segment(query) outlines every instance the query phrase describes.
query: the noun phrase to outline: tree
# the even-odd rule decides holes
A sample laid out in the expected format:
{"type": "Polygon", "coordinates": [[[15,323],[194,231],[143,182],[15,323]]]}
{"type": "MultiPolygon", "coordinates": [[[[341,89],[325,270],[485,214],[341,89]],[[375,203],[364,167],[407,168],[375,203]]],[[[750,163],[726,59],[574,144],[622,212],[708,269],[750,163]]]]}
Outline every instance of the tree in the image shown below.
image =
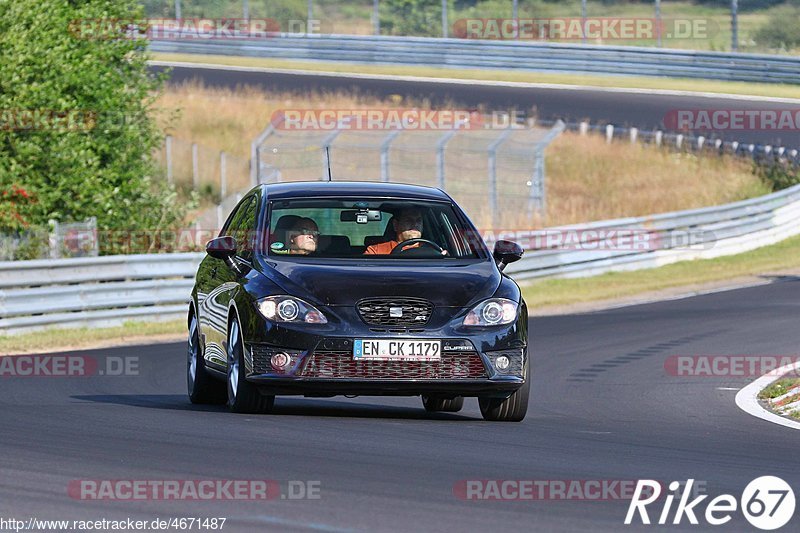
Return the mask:
{"type": "Polygon", "coordinates": [[[147,70],[145,39],[127,37],[118,24],[110,30],[97,31],[112,21],[142,18],[142,14],[136,0],[0,0],[0,142],[0,189],[19,183],[37,198],[30,217],[30,224],[41,226],[51,219],[67,222],[97,216],[99,230],[155,229],[177,224],[184,215],[173,194],[157,177],[160,173],[150,156],[162,139],[153,117],[153,103],[164,80],[153,76],[147,70]]]}

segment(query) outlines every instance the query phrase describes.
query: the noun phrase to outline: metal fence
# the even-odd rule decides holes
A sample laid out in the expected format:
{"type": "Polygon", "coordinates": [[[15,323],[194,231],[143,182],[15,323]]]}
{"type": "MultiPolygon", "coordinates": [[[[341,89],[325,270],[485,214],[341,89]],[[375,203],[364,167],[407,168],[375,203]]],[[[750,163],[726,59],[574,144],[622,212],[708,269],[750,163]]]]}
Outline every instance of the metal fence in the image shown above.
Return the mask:
{"type": "Polygon", "coordinates": [[[249,160],[234,156],[221,150],[170,136],[166,136],[164,142],[154,155],[155,159],[161,166],[169,183],[188,190],[194,190],[217,199],[226,198],[232,192],[240,191],[249,187],[250,165],[249,160]]]}
{"type": "Polygon", "coordinates": [[[251,180],[253,184],[292,181],[326,180],[329,167],[335,181],[366,181],[397,182],[439,187],[454,197],[481,227],[493,227],[512,224],[542,224],[546,205],[544,150],[564,129],[564,122],[558,122],[548,129],[523,124],[494,129],[452,129],[445,131],[400,130],[382,131],[352,131],[344,127],[327,131],[285,131],[271,124],[252,144],[251,180]]]}
{"type": "Polygon", "coordinates": [[[195,253],[116,256],[86,258],[0,262],[0,333],[17,333],[50,326],[68,327],[81,326],[108,326],[122,323],[126,320],[161,320],[185,316],[195,272],[203,254],[195,253]]]}
{"type": "Polygon", "coordinates": [[[634,75],[795,84],[800,83],[800,57],[618,46],[543,43],[409,37],[333,35],[317,35],[309,37],[279,37],[261,40],[224,41],[209,39],[195,41],[163,40],[150,42],[150,49],[156,52],[242,56],[280,59],[359,63],[402,66],[406,65],[464,69],[500,69],[508,71],[546,71],[591,74],[634,75]]]}
{"type": "MultiPolygon", "coordinates": [[[[715,257],[739,253],[773,243],[800,233],[800,185],[779,192],[753,199],[720,206],[641,217],[597,222],[544,230],[559,233],[578,231],[581,245],[568,249],[563,247],[529,246],[522,260],[509,266],[505,271],[518,280],[596,275],[604,272],[634,270],[655,267],[679,261],[715,257]],[[651,241],[660,243],[659,247],[640,250],[604,249],[593,244],[603,238],[603,232],[633,230],[647,233],[651,241]],[[672,237],[682,233],[702,234],[705,240],[698,246],[686,246],[686,242],[672,237]]],[[[196,253],[123,256],[0,263],[0,333],[11,334],[48,326],[108,325],[134,319],[164,319],[185,317],[195,271],[204,254],[196,253]]]]}
{"type": "Polygon", "coordinates": [[[12,234],[0,234],[0,261],[11,261],[17,259],[37,259],[71,257],[98,257],[97,221],[95,216],[83,222],[69,223],[60,223],[56,221],[50,221],[50,227],[33,230],[28,230],[12,234]]]}

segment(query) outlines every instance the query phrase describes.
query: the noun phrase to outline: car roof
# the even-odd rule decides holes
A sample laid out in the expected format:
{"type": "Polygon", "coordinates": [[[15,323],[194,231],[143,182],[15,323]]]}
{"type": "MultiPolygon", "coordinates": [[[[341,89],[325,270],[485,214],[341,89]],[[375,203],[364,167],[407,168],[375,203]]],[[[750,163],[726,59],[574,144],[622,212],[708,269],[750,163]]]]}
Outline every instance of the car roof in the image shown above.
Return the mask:
{"type": "Polygon", "coordinates": [[[271,200],[280,199],[320,197],[375,197],[402,198],[426,200],[452,201],[450,197],[440,189],[416,185],[393,183],[359,182],[330,182],[314,181],[312,182],[292,182],[261,185],[263,193],[271,200]]]}

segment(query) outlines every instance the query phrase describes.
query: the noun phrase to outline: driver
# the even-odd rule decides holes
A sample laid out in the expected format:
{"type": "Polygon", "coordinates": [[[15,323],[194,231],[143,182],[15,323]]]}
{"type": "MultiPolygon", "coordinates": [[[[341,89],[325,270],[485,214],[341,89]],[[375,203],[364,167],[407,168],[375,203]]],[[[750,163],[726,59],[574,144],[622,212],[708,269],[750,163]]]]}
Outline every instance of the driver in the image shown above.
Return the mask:
{"type": "MultiPolygon", "coordinates": [[[[364,254],[387,255],[400,243],[408,240],[421,238],[423,227],[423,215],[421,210],[417,208],[405,208],[396,214],[392,222],[394,231],[397,239],[372,245],[367,248],[364,254]]],[[[416,243],[403,247],[404,250],[420,246],[416,243]]]]}

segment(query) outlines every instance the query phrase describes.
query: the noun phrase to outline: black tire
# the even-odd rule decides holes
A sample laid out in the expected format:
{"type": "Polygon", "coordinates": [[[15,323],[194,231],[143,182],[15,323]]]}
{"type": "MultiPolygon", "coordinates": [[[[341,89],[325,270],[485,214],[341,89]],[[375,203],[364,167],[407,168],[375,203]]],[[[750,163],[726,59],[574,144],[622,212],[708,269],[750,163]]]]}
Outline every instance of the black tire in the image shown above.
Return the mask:
{"type": "Polygon", "coordinates": [[[211,376],[206,369],[202,349],[199,340],[199,326],[196,316],[192,314],[189,325],[187,373],[187,385],[189,400],[194,404],[224,404],[227,398],[227,393],[223,382],[211,376]]]}
{"type": "Polygon", "coordinates": [[[460,396],[450,399],[437,398],[437,397],[422,396],[423,406],[427,412],[458,412],[463,408],[464,398],[460,396]]]}
{"type": "Polygon", "coordinates": [[[233,319],[229,324],[227,338],[227,354],[228,364],[226,384],[227,392],[227,404],[230,410],[237,413],[262,414],[271,412],[275,397],[262,394],[258,387],[247,381],[245,377],[246,373],[244,361],[244,350],[241,329],[237,320],[233,319]]]}
{"type": "Polygon", "coordinates": [[[479,405],[481,413],[484,419],[488,421],[518,422],[523,420],[526,415],[528,407],[530,388],[530,367],[526,367],[526,380],[523,386],[508,397],[504,399],[492,398],[479,398],[479,405]]]}

